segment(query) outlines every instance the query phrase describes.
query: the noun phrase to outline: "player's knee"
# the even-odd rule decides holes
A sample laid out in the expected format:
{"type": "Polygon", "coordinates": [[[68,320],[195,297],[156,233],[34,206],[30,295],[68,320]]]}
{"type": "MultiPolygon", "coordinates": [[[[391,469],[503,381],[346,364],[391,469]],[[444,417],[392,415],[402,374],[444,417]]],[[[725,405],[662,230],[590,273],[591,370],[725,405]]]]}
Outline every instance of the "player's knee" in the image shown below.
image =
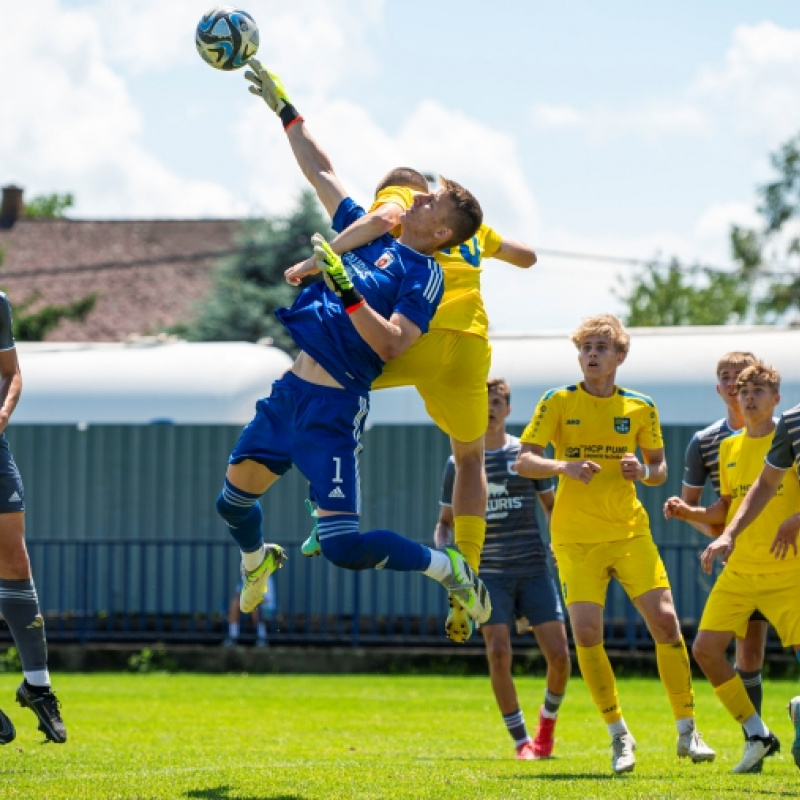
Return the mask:
{"type": "Polygon", "coordinates": [[[692,646],[692,654],[697,663],[703,668],[713,660],[713,655],[712,650],[709,646],[709,641],[699,632],[692,646]]]}
{"type": "Polygon", "coordinates": [[[217,497],[216,504],[217,512],[229,527],[236,528],[248,519],[252,514],[260,514],[260,506],[254,498],[251,502],[243,502],[241,498],[235,497],[226,482],[226,485],[217,497]]]}
{"type": "Polygon", "coordinates": [[[461,470],[465,469],[472,470],[484,470],[484,450],[482,444],[479,448],[461,445],[453,445],[453,454],[457,469],[461,470]]]}
{"type": "Polygon", "coordinates": [[[737,640],[736,655],[736,666],[740,671],[747,672],[754,672],[762,669],[764,660],[764,651],[759,645],[755,645],[744,640],[737,640]]]}
{"type": "Polygon", "coordinates": [[[512,649],[509,643],[492,643],[487,646],[487,657],[491,669],[510,669],[512,660],[512,649]]]}
{"type": "Polygon", "coordinates": [[[568,647],[566,647],[556,649],[546,654],[546,658],[549,668],[559,673],[569,673],[571,669],[571,659],[568,647]]]}
{"type": "Polygon", "coordinates": [[[320,538],[320,544],[322,555],[337,567],[355,571],[359,571],[375,567],[379,560],[365,548],[362,538],[358,532],[326,538],[320,538]]]}

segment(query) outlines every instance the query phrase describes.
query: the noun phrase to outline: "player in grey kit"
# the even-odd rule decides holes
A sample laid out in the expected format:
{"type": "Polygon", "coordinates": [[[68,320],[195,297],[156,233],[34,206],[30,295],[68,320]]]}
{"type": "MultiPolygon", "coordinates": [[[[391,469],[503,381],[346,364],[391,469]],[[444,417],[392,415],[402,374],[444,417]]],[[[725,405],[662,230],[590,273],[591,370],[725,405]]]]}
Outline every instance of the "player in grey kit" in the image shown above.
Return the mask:
{"type": "MultiPolygon", "coordinates": [[[[548,519],[554,503],[553,479],[530,479],[519,476],[513,469],[521,447],[519,439],[508,434],[505,427],[510,410],[510,388],[502,378],[488,380],[489,416],[485,447],[485,466],[489,491],[486,538],[481,556],[480,575],[491,594],[493,606],[490,618],[481,628],[485,642],[493,690],[505,724],[515,743],[517,759],[534,760],[552,755],[556,719],[570,673],[570,658],[562,609],[557,590],[547,567],[545,551],[536,518],[535,507],[538,498],[548,519]],[[528,733],[512,676],[512,654],[510,628],[515,618],[526,621],[525,630],[532,630],[547,663],[545,701],[539,712],[539,725],[533,741],[528,733]]],[[[452,500],[455,465],[451,456],[445,468],[439,519],[434,537],[437,548],[451,543],[453,519],[452,500]]]]}
{"type": "MultiPolygon", "coordinates": [[[[44,625],[33,580],[24,537],[24,491],[19,472],[11,454],[4,432],[21,394],[22,380],[12,333],[11,309],[7,296],[0,291],[0,611],[10,630],[22,662],[24,678],[16,693],[17,702],[35,713],[39,721],[39,729],[51,742],[64,743],[68,736],[60,714],[59,703],[50,686],[44,625]]],[[[16,732],[9,718],[0,710],[0,744],[7,744],[15,738],[16,732]]]]}

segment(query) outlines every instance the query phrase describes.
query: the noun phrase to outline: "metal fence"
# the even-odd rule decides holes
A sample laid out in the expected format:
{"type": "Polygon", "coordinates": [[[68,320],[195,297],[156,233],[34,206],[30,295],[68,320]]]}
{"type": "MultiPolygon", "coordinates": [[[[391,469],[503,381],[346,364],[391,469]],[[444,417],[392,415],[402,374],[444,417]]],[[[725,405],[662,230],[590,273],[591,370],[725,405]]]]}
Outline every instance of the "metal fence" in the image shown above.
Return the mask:
{"type": "MultiPolygon", "coordinates": [[[[238,551],[214,509],[228,454],[240,431],[236,426],[111,425],[86,427],[20,425],[7,434],[25,483],[27,539],[51,642],[219,642],[225,636],[224,616],[238,578],[238,551]]],[[[286,547],[290,560],[276,575],[277,613],[267,622],[273,643],[442,645],[445,608],[443,589],[424,576],[386,571],[357,573],[336,569],[323,559],[304,559],[298,548],[312,526],[303,504],[308,486],[294,469],[264,498],[264,537],[286,547]]],[[[446,437],[433,426],[379,426],[365,433],[361,467],[364,502],[361,530],[390,527],[417,541],[430,543],[437,515],[442,470],[450,449],[446,437]]],[[[639,491],[671,578],[678,611],[691,637],[712,581],[699,570],[697,555],[708,541],[684,523],[664,522],[661,506],[668,495],[679,492],[683,451],[694,428],[676,425],[664,428],[670,475],[667,485],[639,491]]],[[[610,647],[652,648],[647,630],[619,587],[613,583],[607,602],[606,639],[610,647]]]]}
{"type": "MultiPolygon", "coordinates": [[[[238,548],[224,538],[218,542],[192,541],[93,540],[67,541],[54,539],[31,542],[30,551],[49,638],[52,642],[175,642],[216,643],[225,635],[225,612],[236,586],[239,560],[238,548]]],[[[276,610],[267,622],[273,644],[407,645],[432,646],[444,643],[443,624],[446,608],[444,591],[437,583],[419,574],[382,571],[352,572],[338,569],[322,558],[303,558],[297,545],[288,546],[289,561],[275,574],[276,610]]],[[[660,547],[670,575],[678,609],[686,634],[692,636],[713,579],[699,571],[697,545],[675,544],[660,547]]],[[[606,607],[606,642],[609,647],[625,649],[652,648],[652,642],[643,622],[616,582],[611,584],[606,607]]]]}

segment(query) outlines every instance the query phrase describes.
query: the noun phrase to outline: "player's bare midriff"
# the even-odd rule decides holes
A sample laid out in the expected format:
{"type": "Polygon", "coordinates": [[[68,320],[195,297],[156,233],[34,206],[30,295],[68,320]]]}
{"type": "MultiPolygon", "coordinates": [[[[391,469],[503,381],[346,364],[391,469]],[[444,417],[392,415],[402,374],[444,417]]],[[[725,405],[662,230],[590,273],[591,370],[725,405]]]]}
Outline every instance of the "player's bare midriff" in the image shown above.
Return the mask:
{"type": "Polygon", "coordinates": [[[301,351],[291,368],[291,372],[301,379],[314,384],[343,389],[344,387],[337,381],[312,357],[304,351],[301,351]]]}

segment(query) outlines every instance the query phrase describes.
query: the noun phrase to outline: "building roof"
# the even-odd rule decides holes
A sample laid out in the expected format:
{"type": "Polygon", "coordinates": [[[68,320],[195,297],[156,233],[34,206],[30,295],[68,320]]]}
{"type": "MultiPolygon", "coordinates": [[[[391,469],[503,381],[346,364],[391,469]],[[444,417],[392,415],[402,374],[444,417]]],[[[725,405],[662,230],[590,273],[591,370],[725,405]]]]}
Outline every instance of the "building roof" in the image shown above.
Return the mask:
{"type": "MultiPolygon", "coordinates": [[[[723,416],[725,409],[716,392],[716,365],[720,357],[731,351],[749,351],[776,367],[782,378],[780,411],[796,405],[800,400],[800,326],[699,326],[692,327],[632,328],[630,353],[617,372],[617,385],[649,395],[656,403],[663,424],[705,425],[723,416]]],[[[548,389],[578,383],[581,378],[576,351],[567,331],[542,331],[525,333],[498,333],[491,336],[492,356],[491,377],[505,377],[512,389],[512,410],[508,421],[513,424],[527,424],[539,399],[548,389]]],[[[429,421],[422,403],[414,389],[372,392],[369,425],[423,423],[429,421]]]]}
{"type": "MultiPolygon", "coordinates": [[[[55,424],[138,424],[161,421],[189,424],[241,424],[251,419],[254,401],[268,394],[272,382],[291,366],[291,358],[277,348],[241,342],[205,343],[146,341],[123,344],[18,343],[23,382],[22,398],[13,416],[14,423],[55,424]]],[[[782,375],[781,411],[800,403],[800,327],[727,327],[631,329],[631,351],[618,373],[618,385],[649,395],[656,402],[663,425],[706,425],[724,415],[724,406],[715,391],[717,362],[722,355],[733,350],[750,350],[777,368],[782,375]]],[[[581,380],[576,351],[567,333],[543,332],[522,334],[497,334],[492,337],[492,375],[508,379],[512,390],[511,424],[527,424],[540,397],[549,389],[581,380]]],[[[403,388],[372,392],[368,425],[432,424],[415,389],[403,388]]]]}
{"type": "Polygon", "coordinates": [[[64,305],[96,291],[99,295],[95,306],[83,323],[65,320],[47,337],[48,341],[123,341],[132,334],[151,335],[192,317],[194,306],[201,301],[210,284],[210,271],[219,258],[209,254],[226,252],[236,247],[235,238],[241,226],[240,220],[156,220],[90,221],[63,219],[28,219],[21,217],[9,227],[0,228],[0,249],[5,253],[0,274],[0,287],[7,292],[13,307],[38,293],[39,298],[31,309],[47,304],[64,305]]]}
{"type": "Polygon", "coordinates": [[[207,343],[190,343],[183,341],[143,340],[135,343],[19,343],[17,347],[23,380],[22,396],[13,416],[13,424],[140,424],[163,423],[188,424],[243,424],[252,418],[256,401],[269,393],[271,384],[291,366],[292,359],[276,347],[245,342],[207,343]]]}

